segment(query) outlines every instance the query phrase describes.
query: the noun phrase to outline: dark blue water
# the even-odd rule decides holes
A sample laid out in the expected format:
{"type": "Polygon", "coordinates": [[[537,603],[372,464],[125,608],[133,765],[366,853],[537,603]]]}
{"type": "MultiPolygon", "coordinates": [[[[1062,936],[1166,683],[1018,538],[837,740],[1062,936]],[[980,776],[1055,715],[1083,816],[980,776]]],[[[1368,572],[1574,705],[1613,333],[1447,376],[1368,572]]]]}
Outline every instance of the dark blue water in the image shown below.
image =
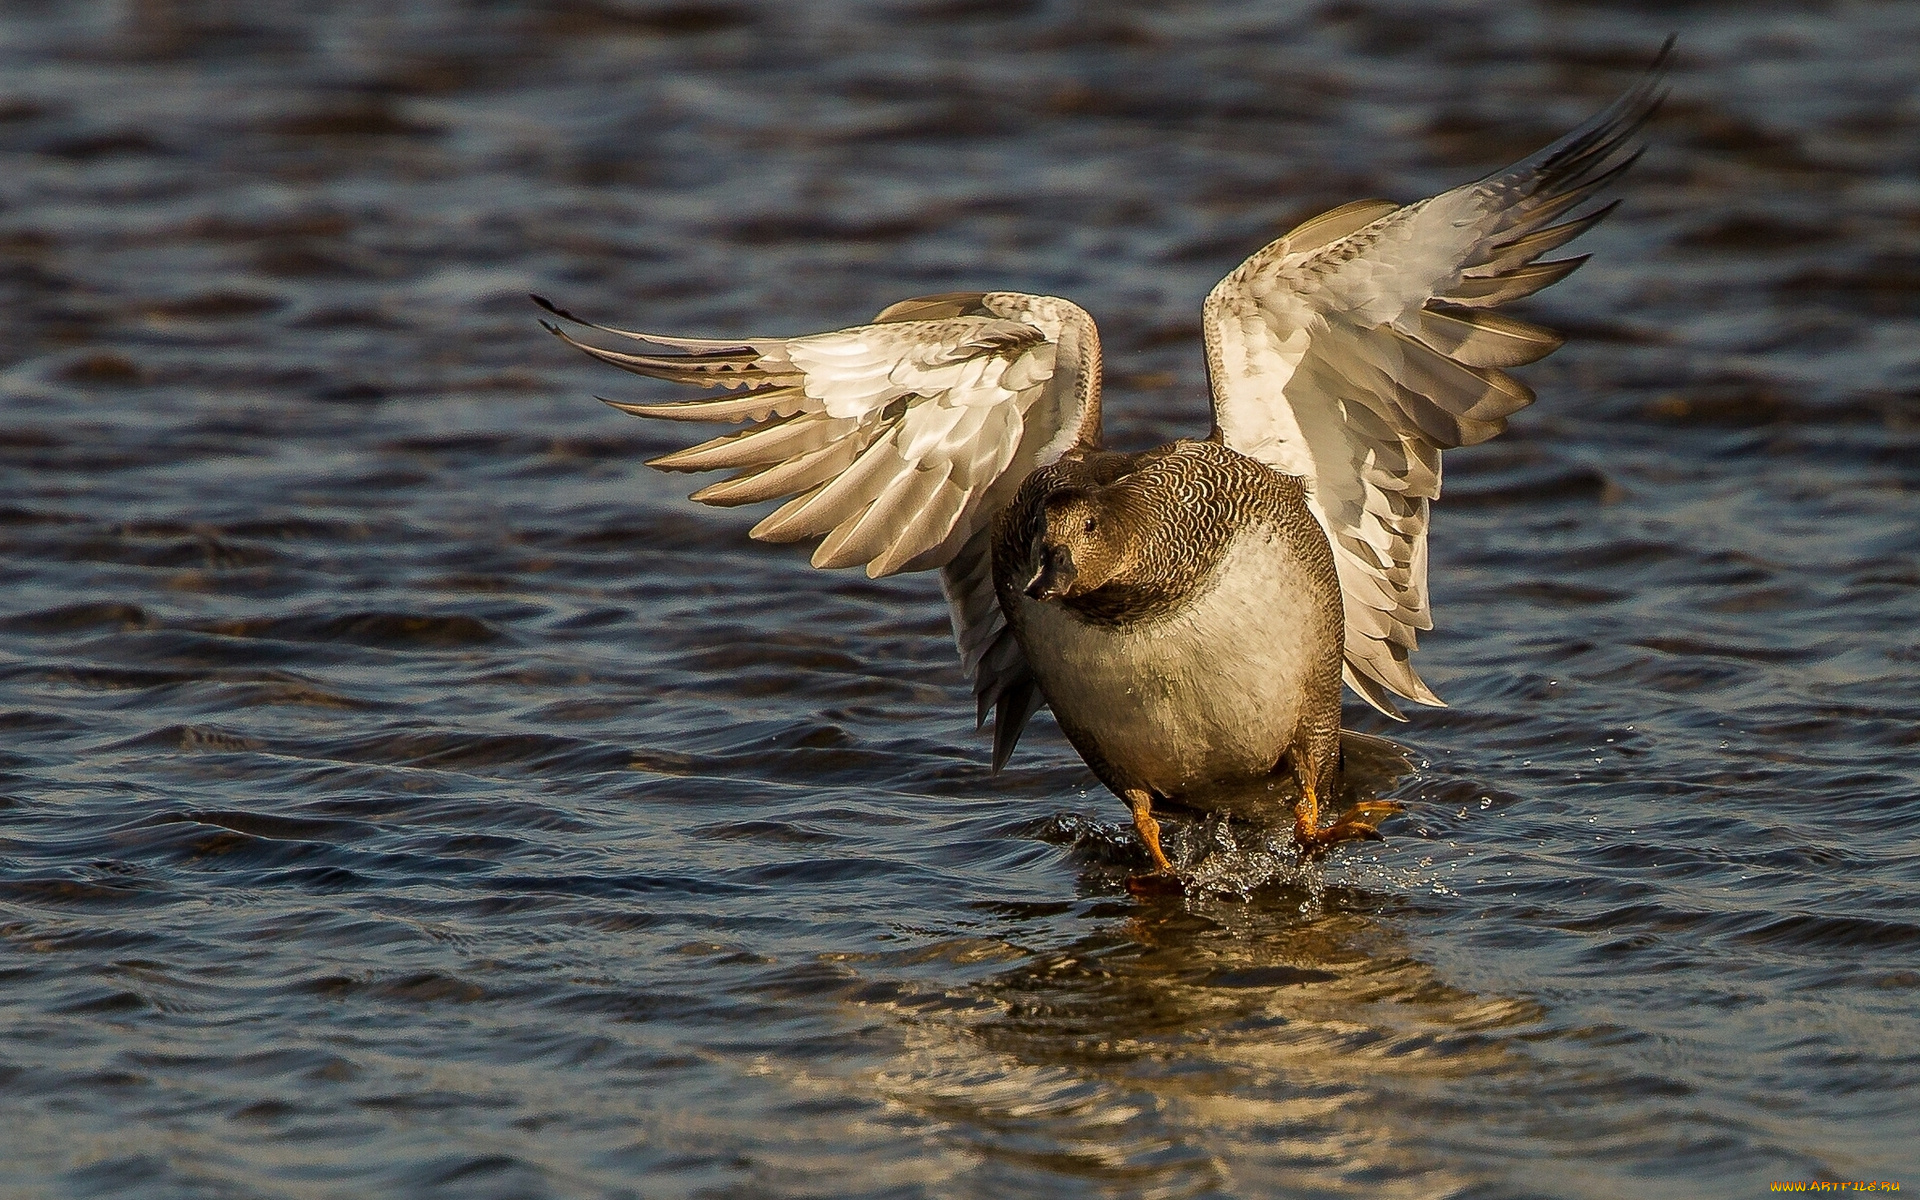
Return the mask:
{"type": "Polygon", "coordinates": [[[0,14],[0,1195],[28,1197],[1757,1196],[1775,1180],[1920,1181],[1920,11],[1914,5],[887,2],[7,3],[0,14]],[[1207,426],[1197,309],[1211,283],[1292,219],[1364,195],[1414,199],[1531,151],[1623,89],[1670,28],[1682,35],[1672,98],[1587,267],[1526,310],[1573,337],[1526,377],[1542,395],[1499,442],[1451,455],[1433,539],[1434,631],[1420,669],[1452,705],[1390,730],[1415,770],[1367,779],[1407,805],[1383,845],[1340,852],[1322,873],[1267,870],[1252,829],[1185,828],[1178,845],[1215,854],[1215,889],[1138,902],[1125,815],[1042,716],[1004,776],[991,778],[933,581],[812,572],[802,551],[747,542],[755,512],[701,511],[640,461],[684,442],[589,397],[659,395],[565,351],[534,325],[529,290],[614,322],[688,334],[795,333],[848,325],[909,294],[998,286],[1070,295],[1102,322],[1112,441],[1135,447],[1207,426]]]}

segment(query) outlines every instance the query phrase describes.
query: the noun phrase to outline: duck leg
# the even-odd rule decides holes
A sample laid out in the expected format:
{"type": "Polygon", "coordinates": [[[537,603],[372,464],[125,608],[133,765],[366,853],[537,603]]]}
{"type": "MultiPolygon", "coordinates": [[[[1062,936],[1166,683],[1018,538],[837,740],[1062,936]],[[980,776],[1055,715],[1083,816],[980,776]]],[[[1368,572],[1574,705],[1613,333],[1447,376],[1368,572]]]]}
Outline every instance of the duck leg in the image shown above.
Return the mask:
{"type": "Polygon", "coordinates": [[[1134,823],[1158,871],[1170,875],[1175,873],[1160,844],[1160,827],[1151,810],[1151,797],[1148,792],[1138,789],[1128,789],[1125,798],[1131,810],[1134,823]]]}
{"type": "Polygon", "coordinates": [[[1134,824],[1155,865],[1155,872],[1134,877],[1128,881],[1128,890],[1138,895],[1180,891],[1181,887],[1179,879],[1160,844],[1160,825],[1151,812],[1151,794],[1141,789],[1128,789],[1124,796],[1132,812],[1134,824]]]}

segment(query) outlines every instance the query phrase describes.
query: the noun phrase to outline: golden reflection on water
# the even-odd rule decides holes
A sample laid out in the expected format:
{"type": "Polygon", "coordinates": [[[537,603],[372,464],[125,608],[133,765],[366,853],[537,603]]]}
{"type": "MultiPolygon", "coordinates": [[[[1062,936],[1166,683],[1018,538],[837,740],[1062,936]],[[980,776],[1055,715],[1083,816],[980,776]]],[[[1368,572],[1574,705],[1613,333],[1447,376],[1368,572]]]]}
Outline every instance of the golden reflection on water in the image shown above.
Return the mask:
{"type": "Polygon", "coordinates": [[[1034,955],[977,985],[975,1003],[956,1012],[905,1011],[902,1053],[872,1083],[900,1108],[940,1122],[973,1152],[989,1177],[995,1166],[1051,1172],[1149,1194],[1205,1193],[1311,1171],[1316,1192],[1411,1197],[1451,1194],[1483,1180],[1469,1164],[1427,1153],[1418,1123],[1424,1106],[1443,1102],[1451,1082],[1525,1073],[1530,1065],[1505,1036],[1543,1015],[1533,1002],[1463,992],[1412,956],[1389,924],[1344,908],[1367,898],[1334,893],[1316,904],[1289,890],[1246,902],[1161,900],[1058,951],[1034,955]]]}

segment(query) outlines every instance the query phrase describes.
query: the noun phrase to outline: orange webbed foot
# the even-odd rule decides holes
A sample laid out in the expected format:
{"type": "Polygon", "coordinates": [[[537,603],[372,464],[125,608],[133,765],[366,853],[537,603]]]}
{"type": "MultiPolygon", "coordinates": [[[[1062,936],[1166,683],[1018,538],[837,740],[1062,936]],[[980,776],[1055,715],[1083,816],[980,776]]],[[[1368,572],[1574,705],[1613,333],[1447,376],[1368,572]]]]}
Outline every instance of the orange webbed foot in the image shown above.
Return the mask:
{"type": "Polygon", "coordinates": [[[1325,829],[1315,829],[1304,811],[1296,824],[1295,841],[1303,861],[1313,861],[1323,857],[1333,846],[1346,841],[1384,841],[1378,827],[1387,817],[1404,810],[1397,802],[1376,800],[1356,803],[1325,829]]]}

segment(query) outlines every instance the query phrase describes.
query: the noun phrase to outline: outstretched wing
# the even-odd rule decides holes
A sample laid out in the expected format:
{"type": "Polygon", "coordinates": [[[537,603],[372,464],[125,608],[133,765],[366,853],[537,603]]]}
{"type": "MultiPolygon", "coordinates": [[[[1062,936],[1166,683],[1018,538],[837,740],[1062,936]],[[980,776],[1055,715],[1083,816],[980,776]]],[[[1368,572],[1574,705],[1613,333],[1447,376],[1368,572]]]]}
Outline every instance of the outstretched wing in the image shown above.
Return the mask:
{"type": "Polygon", "coordinates": [[[1344,599],[1346,681],[1375,707],[1398,718],[1389,692],[1426,704],[1442,704],[1408,663],[1419,630],[1432,629],[1426,579],[1428,508],[1441,489],[1440,450],[1489,440],[1503,430],[1506,417],[1533,401],[1532,391],[1500,370],[1544,357],[1564,341],[1550,330],[1488,311],[1565,278],[1586,258],[1540,259],[1602,220],[1613,204],[1569,217],[1637,159],[1636,135],[1665,95],[1659,83],[1671,40],[1643,81],[1585,125],[1515,166],[1413,205],[1364,200],[1315,217],[1252,256],[1214,288],[1203,311],[1217,433],[1228,446],[1305,480],[1310,504],[1332,544],[1344,599]]]}
{"type": "Polygon", "coordinates": [[[669,337],[591,325],[535,297],[550,313],[593,329],[678,353],[630,353],[587,344],[548,324],[555,335],[602,361],[634,373],[728,392],[712,398],[655,404],[606,402],[633,415],[695,421],[750,422],[746,428],[653,460],[650,466],[677,471],[733,470],[734,475],[691,493],[694,501],[727,506],[788,498],[750,531],[755,538],[777,542],[822,537],[811,561],[823,569],[865,564],[869,577],[938,567],[952,611],[955,636],[984,721],[989,709],[996,711],[995,770],[1002,764],[1041,699],[993,595],[989,546],[991,522],[1029,472],[1098,437],[1100,364],[1098,336],[1088,314],[1064,299],[1001,292],[933,296],[895,303],[865,326],[796,338],[721,340],[669,337]]]}

